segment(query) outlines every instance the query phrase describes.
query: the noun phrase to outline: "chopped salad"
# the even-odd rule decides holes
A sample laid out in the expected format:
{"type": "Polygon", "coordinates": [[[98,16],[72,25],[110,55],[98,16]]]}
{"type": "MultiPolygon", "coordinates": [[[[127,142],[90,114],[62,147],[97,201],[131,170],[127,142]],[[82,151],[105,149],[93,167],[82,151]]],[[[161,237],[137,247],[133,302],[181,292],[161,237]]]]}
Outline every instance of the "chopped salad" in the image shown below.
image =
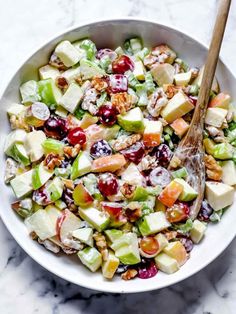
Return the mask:
{"type": "Polygon", "coordinates": [[[164,43],[151,48],[145,47],[140,38],[132,38],[125,41],[123,47],[98,49],[92,40],[84,39],[74,42],[64,40],[56,46],[47,64],[39,68],[39,80],[29,80],[20,86],[21,102],[12,104],[7,111],[12,130],[6,139],[5,147],[6,161],[5,182],[11,186],[17,199],[10,207],[23,218],[32,239],[54,253],[76,254],[81,262],[92,272],[101,269],[103,276],[111,280],[116,273],[126,281],[136,277],[147,278],[155,276],[159,270],[168,274],[174,273],[187,261],[194,246],[202,240],[209,222],[219,221],[226,208],[233,203],[236,180],[235,154],[236,140],[236,115],[229,94],[219,91],[218,81],[214,80],[205,119],[204,136],[206,183],[205,197],[197,218],[191,219],[190,208],[198,194],[188,182],[188,172],[177,158],[172,158],[173,153],[188,130],[196,103],[204,69],[191,67],[178,57],[175,51],[164,43]]]}

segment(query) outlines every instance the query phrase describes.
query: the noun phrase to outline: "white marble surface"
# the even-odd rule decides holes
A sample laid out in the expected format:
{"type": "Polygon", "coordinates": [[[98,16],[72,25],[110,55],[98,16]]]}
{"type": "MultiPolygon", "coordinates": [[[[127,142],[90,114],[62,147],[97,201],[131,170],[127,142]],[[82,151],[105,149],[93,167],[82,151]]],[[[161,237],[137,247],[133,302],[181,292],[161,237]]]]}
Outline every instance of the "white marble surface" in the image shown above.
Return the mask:
{"type": "MultiPolygon", "coordinates": [[[[205,269],[196,275],[184,281],[169,288],[148,293],[128,295],[111,295],[83,289],[58,278],[42,268],[23,252],[0,221],[0,237],[1,243],[0,266],[0,313],[5,314],[31,313],[56,314],[65,314],[83,313],[90,314],[101,313],[105,314],[132,313],[141,314],[145,313],[186,314],[232,314],[236,313],[236,239],[220,257],[205,269]]],[[[0,57],[0,93],[16,69],[34,49],[56,33],[74,24],[95,18],[108,18],[118,16],[140,16],[154,19],[160,22],[166,22],[186,31],[205,43],[209,42],[217,1],[213,0],[121,0],[117,2],[113,0],[45,0],[38,1],[27,0],[0,0],[0,26],[1,34],[0,57]]],[[[236,49],[236,38],[235,34],[236,20],[236,2],[233,3],[222,50],[222,57],[236,75],[236,65],[235,61],[236,49]]]]}

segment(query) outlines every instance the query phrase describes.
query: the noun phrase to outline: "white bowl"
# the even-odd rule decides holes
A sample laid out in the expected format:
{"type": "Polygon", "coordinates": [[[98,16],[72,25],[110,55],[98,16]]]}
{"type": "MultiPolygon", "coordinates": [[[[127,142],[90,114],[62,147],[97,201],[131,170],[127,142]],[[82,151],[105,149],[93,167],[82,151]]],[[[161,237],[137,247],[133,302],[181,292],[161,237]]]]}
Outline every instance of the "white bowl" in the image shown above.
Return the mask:
{"type": "MultiPolygon", "coordinates": [[[[104,279],[100,272],[92,273],[81,265],[77,257],[60,256],[54,255],[30,239],[25,226],[19,217],[15,214],[10,205],[14,198],[12,190],[4,184],[3,180],[5,164],[5,159],[3,151],[4,138],[10,130],[6,112],[7,107],[12,103],[19,101],[19,87],[22,82],[31,79],[37,79],[37,69],[47,63],[48,59],[56,44],[63,39],[76,40],[88,36],[95,41],[98,47],[115,47],[122,44],[124,40],[132,36],[141,36],[146,46],[154,46],[161,43],[167,43],[188,63],[193,66],[201,66],[204,62],[206,55],[206,47],[191,37],[175,29],[149,21],[128,18],[122,19],[101,21],[92,23],[74,28],[58,36],[36,51],[18,70],[10,82],[4,93],[0,102],[1,108],[0,124],[1,144],[1,168],[0,178],[1,200],[0,213],[3,221],[12,235],[22,248],[37,262],[51,272],[71,282],[84,287],[107,292],[124,293],[140,292],[162,288],[171,285],[184,279],[199,271],[215,259],[229,244],[233,239],[236,233],[236,216],[234,212],[236,205],[227,210],[221,222],[208,227],[205,238],[202,243],[196,246],[191,253],[191,257],[183,267],[176,273],[169,275],[160,272],[153,278],[145,280],[137,279],[126,282],[117,277],[110,281],[104,279]]],[[[236,99],[236,80],[230,71],[223,63],[219,62],[217,76],[222,90],[227,91],[236,99]]]]}

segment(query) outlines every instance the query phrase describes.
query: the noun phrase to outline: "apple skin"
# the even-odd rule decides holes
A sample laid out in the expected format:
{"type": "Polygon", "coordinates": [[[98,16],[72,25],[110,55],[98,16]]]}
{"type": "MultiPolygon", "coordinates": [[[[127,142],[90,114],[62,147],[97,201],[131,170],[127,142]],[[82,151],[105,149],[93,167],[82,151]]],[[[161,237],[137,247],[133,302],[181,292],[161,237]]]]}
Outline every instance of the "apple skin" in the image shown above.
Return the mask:
{"type": "Polygon", "coordinates": [[[75,204],[75,205],[79,206],[84,207],[88,206],[92,204],[94,199],[93,198],[87,190],[82,183],[79,183],[75,188],[73,192],[73,197],[75,204]]]}
{"type": "Polygon", "coordinates": [[[67,237],[68,233],[80,228],[81,226],[81,222],[80,218],[79,218],[67,209],[65,209],[60,216],[57,221],[56,228],[58,238],[63,244],[63,240],[67,237]]]}
{"type": "Polygon", "coordinates": [[[120,205],[116,203],[104,202],[102,202],[101,205],[103,210],[109,214],[111,219],[110,226],[113,227],[118,227],[126,223],[127,221],[127,219],[123,213],[123,211],[122,206],[118,206],[120,205]]]}

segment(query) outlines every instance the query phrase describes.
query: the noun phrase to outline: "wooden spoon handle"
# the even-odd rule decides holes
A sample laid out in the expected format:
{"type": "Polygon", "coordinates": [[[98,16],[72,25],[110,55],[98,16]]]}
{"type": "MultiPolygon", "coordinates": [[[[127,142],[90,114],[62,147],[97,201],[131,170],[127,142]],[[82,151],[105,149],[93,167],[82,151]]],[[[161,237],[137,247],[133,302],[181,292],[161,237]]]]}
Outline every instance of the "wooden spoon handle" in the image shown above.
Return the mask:
{"type": "Polygon", "coordinates": [[[226,24],[231,2],[231,0],[220,0],[218,11],[215,23],[212,37],[211,42],[206,61],[201,85],[197,102],[194,114],[192,120],[191,125],[189,130],[193,130],[200,127],[203,127],[204,118],[206,109],[208,104],[210,92],[215,73],[216,68],[219,56],[220,49],[223,38],[224,33],[226,24]]]}

